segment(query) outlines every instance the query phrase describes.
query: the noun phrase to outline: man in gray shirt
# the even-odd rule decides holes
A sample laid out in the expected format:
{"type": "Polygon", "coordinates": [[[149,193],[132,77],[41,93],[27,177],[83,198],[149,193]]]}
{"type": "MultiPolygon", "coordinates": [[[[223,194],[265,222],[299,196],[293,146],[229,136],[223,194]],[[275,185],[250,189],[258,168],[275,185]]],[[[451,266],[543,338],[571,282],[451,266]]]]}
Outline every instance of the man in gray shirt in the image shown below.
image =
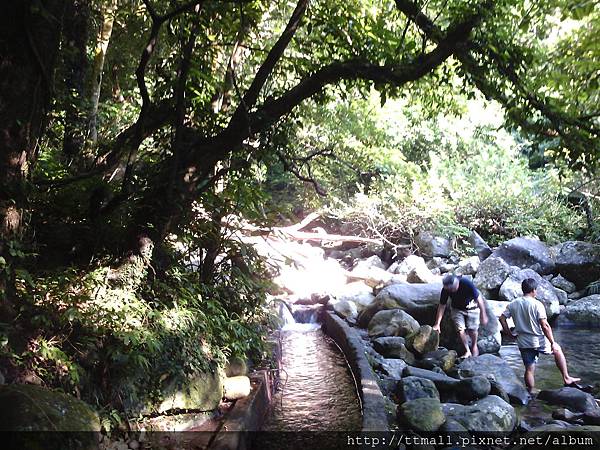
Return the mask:
{"type": "Polygon", "coordinates": [[[565,355],[560,346],[554,339],[551,327],[548,322],[544,305],[536,299],[537,280],[529,278],[522,281],[522,289],[524,296],[513,300],[499,318],[503,329],[509,336],[515,336],[508,326],[506,319],[512,317],[515,324],[517,342],[525,368],[524,380],[530,394],[535,386],[534,373],[539,354],[553,354],[557,365],[562,375],[565,386],[580,387],[575,384],[581,379],[569,376],[565,355]]]}

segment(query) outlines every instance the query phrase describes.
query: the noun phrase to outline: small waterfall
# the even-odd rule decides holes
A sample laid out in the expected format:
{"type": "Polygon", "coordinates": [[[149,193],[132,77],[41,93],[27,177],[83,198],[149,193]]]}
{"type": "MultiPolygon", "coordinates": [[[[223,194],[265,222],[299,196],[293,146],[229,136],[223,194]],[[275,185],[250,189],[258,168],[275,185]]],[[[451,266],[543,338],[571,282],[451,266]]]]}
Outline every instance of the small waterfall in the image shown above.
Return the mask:
{"type": "Polygon", "coordinates": [[[294,318],[297,323],[308,324],[318,324],[318,316],[322,305],[292,305],[292,313],[294,318]]]}
{"type": "Polygon", "coordinates": [[[279,316],[282,320],[283,327],[296,323],[296,321],[288,304],[284,302],[281,302],[279,306],[279,316]]]}

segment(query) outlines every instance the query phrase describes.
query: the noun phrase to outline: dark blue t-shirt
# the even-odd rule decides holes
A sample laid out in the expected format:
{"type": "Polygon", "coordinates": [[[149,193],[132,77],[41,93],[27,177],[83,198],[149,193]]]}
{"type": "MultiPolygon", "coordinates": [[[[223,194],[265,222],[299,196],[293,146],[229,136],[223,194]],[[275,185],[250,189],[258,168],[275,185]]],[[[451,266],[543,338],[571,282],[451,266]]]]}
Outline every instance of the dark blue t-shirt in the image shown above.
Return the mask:
{"type": "Polygon", "coordinates": [[[451,306],[454,308],[464,310],[477,308],[478,306],[476,301],[479,296],[479,292],[471,281],[462,277],[458,277],[459,281],[459,289],[455,292],[451,292],[445,289],[442,289],[440,297],[440,304],[445,305],[450,297],[452,301],[451,306]]]}

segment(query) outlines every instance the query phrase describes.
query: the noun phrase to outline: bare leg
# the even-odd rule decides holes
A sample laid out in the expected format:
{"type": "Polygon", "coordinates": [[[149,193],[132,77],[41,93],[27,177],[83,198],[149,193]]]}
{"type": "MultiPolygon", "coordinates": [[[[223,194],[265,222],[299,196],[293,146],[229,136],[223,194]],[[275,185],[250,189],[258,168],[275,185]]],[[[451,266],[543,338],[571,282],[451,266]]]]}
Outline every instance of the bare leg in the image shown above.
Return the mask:
{"type": "Polygon", "coordinates": [[[554,355],[556,365],[559,369],[562,375],[565,384],[570,384],[581,380],[580,378],[576,378],[572,377],[568,374],[568,371],[566,359],[562,350],[559,346],[553,353],[554,355]]]}
{"type": "Polygon", "coordinates": [[[530,393],[532,392],[535,385],[535,377],[534,379],[535,371],[535,364],[531,364],[531,365],[525,367],[524,379],[528,392],[530,393]]]}
{"type": "Polygon", "coordinates": [[[467,330],[467,332],[471,340],[471,352],[474,357],[478,356],[479,352],[477,344],[478,332],[477,330],[467,330]]]}
{"type": "Polygon", "coordinates": [[[472,356],[469,346],[468,337],[464,330],[459,330],[458,332],[461,340],[466,351],[465,352],[463,356],[468,357],[472,356]]]}

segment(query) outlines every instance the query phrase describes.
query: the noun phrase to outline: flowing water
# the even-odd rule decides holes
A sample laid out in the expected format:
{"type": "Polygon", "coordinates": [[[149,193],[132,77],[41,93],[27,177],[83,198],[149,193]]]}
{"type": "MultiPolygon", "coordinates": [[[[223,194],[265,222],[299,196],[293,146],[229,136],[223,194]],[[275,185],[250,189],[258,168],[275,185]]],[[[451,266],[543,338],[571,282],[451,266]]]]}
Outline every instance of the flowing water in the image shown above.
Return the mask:
{"type": "Polygon", "coordinates": [[[281,329],[282,351],[282,370],[279,390],[274,397],[271,414],[262,429],[268,433],[259,434],[254,449],[297,449],[326,448],[327,435],[334,433],[316,433],[314,432],[355,431],[361,429],[361,410],[355,383],[343,354],[333,341],[322,332],[319,325],[315,323],[289,323],[281,329]]]}
{"type": "MultiPolygon", "coordinates": [[[[582,379],[581,384],[591,384],[600,383],[600,329],[580,329],[558,325],[552,328],[555,339],[561,346],[566,357],[570,374],[582,379]]],[[[540,355],[535,371],[536,389],[555,389],[563,386],[562,378],[556,366],[552,355],[540,355]]],[[[539,425],[550,420],[552,412],[555,408],[539,400],[534,400],[525,407],[517,408],[521,417],[531,425],[539,425]]],[[[516,343],[512,342],[502,346],[500,354],[516,372],[521,380],[525,371],[518,348],[516,343]]]]}

